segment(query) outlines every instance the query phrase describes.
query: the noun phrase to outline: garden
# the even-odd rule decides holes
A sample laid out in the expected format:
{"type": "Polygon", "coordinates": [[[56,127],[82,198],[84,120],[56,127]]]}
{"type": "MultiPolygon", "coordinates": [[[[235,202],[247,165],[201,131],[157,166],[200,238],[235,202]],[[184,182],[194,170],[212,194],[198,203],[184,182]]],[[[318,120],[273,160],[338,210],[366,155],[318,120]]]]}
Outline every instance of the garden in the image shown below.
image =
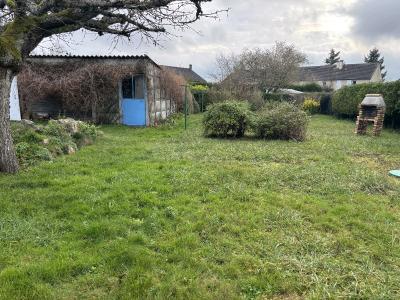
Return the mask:
{"type": "MultiPolygon", "coordinates": [[[[320,299],[327,298],[378,299],[397,299],[400,288],[400,214],[399,209],[400,181],[388,175],[388,170],[398,167],[400,152],[399,134],[386,128],[380,138],[354,135],[354,122],[326,116],[304,114],[299,110],[285,104],[256,112],[248,111],[243,103],[217,104],[220,117],[226,109],[237,109],[240,118],[250,119],[242,137],[243,130],[229,132],[226,138],[205,137],[203,124],[214,109],[203,115],[190,116],[188,130],[184,131],[182,118],[158,128],[133,129],[121,126],[101,126],[102,136],[93,144],[82,148],[73,155],[63,155],[48,161],[37,162],[16,175],[0,175],[0,299],[166,299],[320,299]],[[307,133],[300,139],[289,138],[275,139],[276,131],[264,131],[265,124],[275,124],[277,129],[283,129],[270,112],[289,111],[307,125],[307,133]]],[[[53,129],[41,129],[33,135],[38,141],[36,133],[51,138],[53,129]]],[[[21,144],[31,139],[21,138],[21,144]]]]}

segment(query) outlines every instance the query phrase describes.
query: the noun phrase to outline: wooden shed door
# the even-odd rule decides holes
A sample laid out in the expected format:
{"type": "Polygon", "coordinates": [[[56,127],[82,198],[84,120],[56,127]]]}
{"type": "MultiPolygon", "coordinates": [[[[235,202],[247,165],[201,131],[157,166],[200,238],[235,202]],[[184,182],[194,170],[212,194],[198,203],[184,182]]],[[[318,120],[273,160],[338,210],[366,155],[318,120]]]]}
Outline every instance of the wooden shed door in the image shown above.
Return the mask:
{"type": "Polygon", "coordinates": [[[136,76],[127,78],[122,81],[122,112],[123,116],[122,121],[124,125],[133,126],[146,126],[146,110],[145,91],[144,76],[136,76]]]}

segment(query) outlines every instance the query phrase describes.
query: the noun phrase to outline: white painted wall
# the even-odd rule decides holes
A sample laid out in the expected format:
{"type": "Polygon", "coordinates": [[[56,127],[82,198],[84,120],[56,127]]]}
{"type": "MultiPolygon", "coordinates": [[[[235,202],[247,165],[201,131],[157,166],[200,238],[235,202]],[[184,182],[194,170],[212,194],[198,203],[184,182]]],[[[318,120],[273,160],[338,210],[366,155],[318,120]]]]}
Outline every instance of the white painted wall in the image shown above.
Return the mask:
{"type": "Polygon", "coordinates": [[[10,97],[10,120],[13,121],[21,121],[21,116],[19,99],[18,90],[17,79],[15,76],[12,82],[10,97]]]}

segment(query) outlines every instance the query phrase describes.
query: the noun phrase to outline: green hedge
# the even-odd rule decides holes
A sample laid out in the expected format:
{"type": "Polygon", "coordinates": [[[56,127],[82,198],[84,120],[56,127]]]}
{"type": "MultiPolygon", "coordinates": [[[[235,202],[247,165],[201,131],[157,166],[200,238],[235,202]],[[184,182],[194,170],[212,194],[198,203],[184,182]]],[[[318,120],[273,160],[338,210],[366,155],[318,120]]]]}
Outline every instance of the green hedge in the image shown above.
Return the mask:
{"type": "Polygon", "coordinates": [[[333,113],[340,116],[353,117],[357,116],[359,105],[367,94],[382,94],[387,105],[386,114],[386,121],[387,125],[390,125],[395,128],[400,128],[400,81],[394,81],[396,82],[362,84],[344,87],[336,92],[335,92],[332,103],[332,109],[333,113]]]}
{"type": "Polygon", "coordinates": [[[323,92],[324,90],[319,84],[315,83],[307,83],[309,84],[295,85],[291,85],[286,88],[292,89],[303,92],[323,92]]]}

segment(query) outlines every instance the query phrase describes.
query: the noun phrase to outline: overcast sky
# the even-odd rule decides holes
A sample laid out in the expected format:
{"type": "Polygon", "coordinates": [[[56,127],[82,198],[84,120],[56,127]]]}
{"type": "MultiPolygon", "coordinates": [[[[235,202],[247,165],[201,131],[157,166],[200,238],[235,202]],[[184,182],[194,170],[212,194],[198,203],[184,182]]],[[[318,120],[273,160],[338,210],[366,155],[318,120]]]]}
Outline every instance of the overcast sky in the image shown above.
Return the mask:
{"type": "Polygon", "coordinates": [[[309,65],[321,65],[331,48],[341,51],[341,57],[348,63],[360,63],[371,48],[378,47],[384,56],[389,80],[400,79],[400,0],[394,0],[278,0],[214,0],[204,8],[209,11],[230,8],[229,14],[221,13],[219,20],[203,19],[193,26],[194,30],[188,30],[184,32],[175,32],[176,37],[164,38],[160,41],[161,45],[156,47],[137,38],[130,42],[120,42],[115,46],[109,37],[98,37],[92,34],[77,33],[73,36],[75,43],[70,47],[62,46],[66,52],[77,54],[147,54],[159,64],[186,67],[191,63],[198,73],[208,79],[213,71],[215,58],[220,53],[238,53],[245,48],[270,47],[277,41],[285,41],[292,44],[308,55],[309,65]]]}

